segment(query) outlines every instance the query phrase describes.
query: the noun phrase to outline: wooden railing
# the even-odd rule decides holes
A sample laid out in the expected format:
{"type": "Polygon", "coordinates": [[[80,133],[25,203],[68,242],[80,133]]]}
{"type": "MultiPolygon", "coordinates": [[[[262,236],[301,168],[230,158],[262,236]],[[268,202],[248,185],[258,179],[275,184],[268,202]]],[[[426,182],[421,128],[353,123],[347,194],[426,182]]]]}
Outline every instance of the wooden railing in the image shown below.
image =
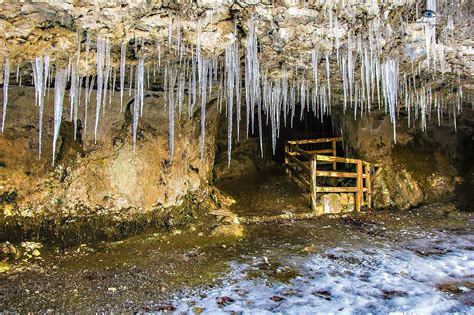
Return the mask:
{"type": "Polygon", "coordinates": [[[300,184],[310,192],[310,206],[315,212],[316,208],[316,200],[317,193],[355,193],[355,210],[360,211],[362,206],[372,207],[372,178],[375,168],[380,167],[378,164],[373,164],[357,159],[338,157],[336,155],[336,141],[342,141],[342,138],[326,138],[322,139],[314,139],[287,141],[285,145],[285,166],[287,174],[291,177],[297,179],[300,184]],[[317,186],[317,177],[347,178],[351,178],[355,179],[355,186],[349,187],[317,186]],[[299,145],[320,144],[323,143],[331,143],[331,149],[318,149],[304,150],[299,145]],[[337,164],[346,164],[347,168],[351,169],[351,165],[355,165],[355,171],[337,171],[337,164]],[[326,166],[331,166],[328,171],[326,166]],[[329,156],[322,154],[332,154],[329,156]]]}

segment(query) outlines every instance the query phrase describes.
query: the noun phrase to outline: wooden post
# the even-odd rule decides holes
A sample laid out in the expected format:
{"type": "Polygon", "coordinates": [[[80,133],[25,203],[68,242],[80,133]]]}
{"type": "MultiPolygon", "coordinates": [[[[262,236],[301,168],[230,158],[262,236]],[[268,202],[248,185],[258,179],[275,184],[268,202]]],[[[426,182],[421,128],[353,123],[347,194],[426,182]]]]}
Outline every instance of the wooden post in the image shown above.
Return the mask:
{"type": "Polygon", "coordinates": [[[362,169],[363,165],[361,160],[357,160],[357,175],[356,186],[357,190],[355,198],[356,211],[358,212],[362,209],[361,208],[363,193],[363,182],[362,169]]]}
{"type": "Polygon", "coordinates": [[[288,166],[289,162],[289,159],[287,155],[288,155],[289,151],[289,146],[287,142],[285,142],[285,155],[284,159],[285,167],[285,172],[288,176],[290,173],[287,166],[288,166]]]}
{"type": "Polygon", "coordinates": [[[317,163],[316,156],[311,157],[310,166],[310,204],[312,211],[316,211],[316,199],[317,183],[316,178],[317,180],[317,163]]]}
{"type": "MultiPolygon", "coordinates": [[[[333,157],[336,157],[336,139],[333,139],[332,142],[332,151],[333,157]]],[[[334,161],[333,164],[333,170],[336,171],[336,161],[334,161]]]]}
{"type": "Polygon", "coordinates": [[[372,195],[371,188],[372,190],[371,181],[372,167],[370,163],[367,163],[366,166],[366,175],[367,197],[367,203],[369,208],[372,208],[372,195]]]}

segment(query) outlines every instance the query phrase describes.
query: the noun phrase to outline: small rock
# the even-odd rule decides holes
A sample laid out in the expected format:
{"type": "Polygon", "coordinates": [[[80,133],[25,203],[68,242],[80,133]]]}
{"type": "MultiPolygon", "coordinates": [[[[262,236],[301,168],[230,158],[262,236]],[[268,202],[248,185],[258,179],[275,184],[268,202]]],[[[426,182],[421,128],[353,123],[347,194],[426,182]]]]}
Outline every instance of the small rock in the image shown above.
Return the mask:
{"type": "Polygon", "coordinates": [[[6,262],[0,262],[0,273],[5,273],[9,271],[10,269],[10,267],[8,263],[6,262]]]}
{"type": "Polygon", "coordinates": [[[239,289],[235,291],[237,295],[240,295],[238,296],[243,297],[247,295],[247,292],[241,289],[239,289]]]}
{"type": "Polygon", "coordinates": [[[159,311],[162,312],[172,312],[176,310],[176,307],[174,305],[170,304],[163,304],[159,306],[159,311]]]}
{"type": "Polygon", "coordinates": [[[234,302],[234,301],[231,297],[225,296],[221,296],[223,297],[218,297],[216,298],[216,302],[217,304],[225,306],[230,304],[234,302]]]}
{"type": "Polygon", "coordinates": [[[227,224],[225,225],[221,225],[215,228],[211,233],[212,236],[227,237],[234,237],[239,238],[243,236],[244,232],[244,231],[243,227],[239,224],[227,224]]]}
{"type": "Polygon", "coordinates": [[[275,302],[279,302],[283,300],[284,300],[284,298],[279,296],[275,296],[277,295],[273,296],[272,295],[271,300],[275,302]]]}
{"type": "Polygon", "coordinates": [[[329,291],[325,290],[322,290],[318,291],[312,292],[314,293],[312,294],[318,297],[322,298],[329,301],[330,299],[331,301],[331,293],[329,291]]]}
{"type": "Polygon", "coordinates": [[[109,289],[108,287],[108,291],[112,293],[114,293],[118,290],[114,287],[110,287],[109,289]]]}
{"type": "Polygon", "coordinates": [[[0,260],[16,259],[20,256],[18,251],[17,250],[11,243],[7,242],[4,242],[0,247],[0,260]]]}

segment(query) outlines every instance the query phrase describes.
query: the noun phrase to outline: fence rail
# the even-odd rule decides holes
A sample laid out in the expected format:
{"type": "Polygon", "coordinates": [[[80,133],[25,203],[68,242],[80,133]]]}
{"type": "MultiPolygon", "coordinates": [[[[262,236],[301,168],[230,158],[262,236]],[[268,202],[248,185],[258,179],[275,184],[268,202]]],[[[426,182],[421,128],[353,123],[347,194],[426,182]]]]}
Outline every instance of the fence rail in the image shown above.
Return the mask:
{"type": "Polygon", "coordinates": [[[341,137],[328,138],[297,140],[287,141],[285,145],[285,166],[287,174],[298,181],[310,194],[310,205],[314,212],[316,208],[317,193],[355,193],[355,210],[360,211],[362,206],[372,207],[372,179],[375,174],[378,174],[377,167],[380,171],[380,164],[370,163],[358,159],[339,157],[336,154],[336,143],[343,140],[341,137]],[[355,186],[344,187],[322,186],[317,185],[317,177],[343,178],[355,179],[355,186]],[[304,149],[299,146],[306,145],[320,145],[318,144],[331,143],[331,149],[304,149]],[[342,163],[348,165],[355,165],[355,171],[337,171],[337,165],[342,163]],[[329,165],[333,169],[321,169],[329,165]]]}

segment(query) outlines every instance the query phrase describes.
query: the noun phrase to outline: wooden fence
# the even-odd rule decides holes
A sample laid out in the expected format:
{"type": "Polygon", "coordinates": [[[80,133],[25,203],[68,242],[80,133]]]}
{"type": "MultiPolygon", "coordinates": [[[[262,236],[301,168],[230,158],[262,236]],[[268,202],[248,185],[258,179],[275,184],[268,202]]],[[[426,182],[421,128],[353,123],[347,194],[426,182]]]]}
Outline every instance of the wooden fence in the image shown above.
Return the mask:
{"type": "Polygon", "coordinates": [[[298,181],[309,192],[310,198],[310,205],[313,210],[316,210],[316,200],[317,193],[355,193],[355,210],[359,212],[362,206],[372,207],[372,185],[371,181],[375,168],[380,166],[377,164],[373,164],[357,159],[338,157],[336,154],[336,145],[337,141],[342,141],[341,137],[334,138],[312,139],[287,141],[285,145],[285,166],[287,174],[298,181]],[[317,177],[346,178],[350,178],[355,179],[355,186],[333,187],[335,186],[317,186],[317,177]],[[350,169],[352,165],[355,165],[355,171],[337,171],[339,164],[345,164],[350,169]],[[312,146],[331,143],[331,148],[318,148],[304,149],[299,146],[312,146]]]}

